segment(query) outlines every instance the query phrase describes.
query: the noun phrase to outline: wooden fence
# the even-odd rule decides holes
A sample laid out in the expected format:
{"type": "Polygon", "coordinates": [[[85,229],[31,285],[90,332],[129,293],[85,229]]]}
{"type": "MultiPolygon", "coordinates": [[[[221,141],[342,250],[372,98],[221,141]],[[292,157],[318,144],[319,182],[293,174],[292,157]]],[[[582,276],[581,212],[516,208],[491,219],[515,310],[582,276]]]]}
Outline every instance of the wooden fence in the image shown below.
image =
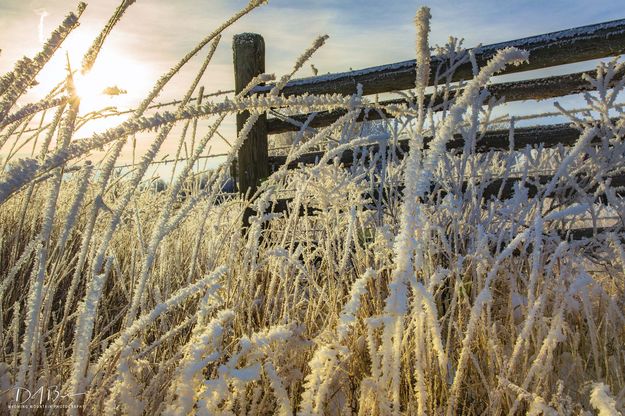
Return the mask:
{"type": "MultiPolygon", "coordinates": [[[[625,52],[625,19],[612,21],[479,47],[473,50],[479,67],[483,65],[499,50],[508,47],[516,47],[529,51],[530,55],[529,63],[509,67],[500,74],[508,74],[621,55],[625,52]]],[[[416,60],[402,62],[347,72],[293,80],[288,83],[282,91],[284,95],[337,93],[350,95],[355,93],[357,84],[362,84],[364,96],[414,88],[416,60]]],[[[266,136],[291,131],[298,131],[310,114],[289,116],[289,121],[264,116],[259,119],[238,154],[235,174],[240,192],[254,191],[261,180],[272,171],[286,163],[286,156],[269,156],[266,136]]],[[[584,72],[519,81],[495,83],[487,87],[493,97],[504,98],[506,102],[552,98],[592,90],[592,85],[583,79],[584,72]]],[[[261,36],[256,34],[242,34],[234,37],[235,88],[238,93],[255,76],[264,72],[264,42],[261,36]]],[[[567,124],[553,125],[514,129],[514,149],[521,149],[529,145],[541,145],[545,147],[554,147],[561,144],[567,146],[574,144],[580,135],[579,131],[567,124]]],[[[488,132],[477,144],[477,152],[509,149],[509,130],[488,132]]],[[[345,114],[345,111],[319,112],[308,125],[315,128],[329,125],[345,114]]],[[[289,170],[301,164],[312,164],[322,156],[324,152],[313,152],[302,156],[288,166],[289,170]]],[[[453,76],[454,81],[472,79],[471,63],[465,63],[456,69],[453,76]]],[[[394,117],[390,113],[372,111],[367,112],[362,111],[358,121],[378,119],[384,117],[394,117]]],[[[345,151],[340,157],[342,162],[347,165],[353,161],[353,151],[345,151]]],[[[273,205],[272,210],[279,212],[287,209],[287,200],[280,200],[273,205]]],[[[463,144],[462,137],[457,137],[448,144],[448,149],[461,148],[463,144]]],[[[255,87],[252,94],[266,94],[273,85],[255,87]]],[[[237,126],[239,130],[249,115],[244,113],[237,116],[237,126]]],[[[612,178],[612,184],[625,185],[625,175],[612,178]]],[[[432,69],[444,64],[438,57],[432,56],[432,69]]],[[[379,102],[383,105],[404,103],[403,99],[379,102]]],[[[406,151],[408,146],[407,142],[399,142],[399,149],[406,151]]],[[[499,189],[499,184],[494,184],[487,189],[499,189]]],[[[431,75],[430,86],[437,81],[431,75]]],[[[375,146],[371,146],[370,151],[376,151],[375,146]]]]}

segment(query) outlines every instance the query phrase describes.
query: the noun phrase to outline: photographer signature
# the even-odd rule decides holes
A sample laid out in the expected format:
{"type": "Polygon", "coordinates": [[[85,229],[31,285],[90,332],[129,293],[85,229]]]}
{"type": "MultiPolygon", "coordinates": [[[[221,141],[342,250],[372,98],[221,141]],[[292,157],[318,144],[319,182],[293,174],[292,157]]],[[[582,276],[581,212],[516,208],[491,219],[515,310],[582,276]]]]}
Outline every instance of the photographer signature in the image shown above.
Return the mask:
{"type": "Polygon", "coordinates": [[[15,393],[14,400],[19,404],[25,404],[30,402],[37,401],[39,405],[43,405],[43,403],[56,403],[64,399],[69,399],[76,396],[84,395],[86,393],[68,394],[64,394],[59,390],[58,386],[52,386],[46,387],[42,386],[33,391],[24,387],[14,387],[15,393]]]}

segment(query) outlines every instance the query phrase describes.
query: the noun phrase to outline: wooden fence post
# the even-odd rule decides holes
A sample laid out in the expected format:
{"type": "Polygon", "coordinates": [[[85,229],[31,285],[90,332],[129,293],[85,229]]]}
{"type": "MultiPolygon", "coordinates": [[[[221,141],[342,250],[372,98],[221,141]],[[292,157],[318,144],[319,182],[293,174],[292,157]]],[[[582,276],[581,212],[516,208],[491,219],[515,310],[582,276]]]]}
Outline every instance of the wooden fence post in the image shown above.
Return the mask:
{"type": "MultiPolygon", "coordinates": [[[[261,180],[269,176],[268,144],[267,135],[266,114],[261,115],[238,152],[235,168],[236,172],[238,191],[244,195],[255,191],[261,180]]],[[[265,49],[264,40],[261,35],[252,33],[235,34],[233,41],[233,47],[235,78],[235,92],[238,93],[244,89],[254,77],[259,75],[265,71],[265,49]]],[[[249,117],[248,111],[237,113],[236,120],[238,134],[249,117]]]]}

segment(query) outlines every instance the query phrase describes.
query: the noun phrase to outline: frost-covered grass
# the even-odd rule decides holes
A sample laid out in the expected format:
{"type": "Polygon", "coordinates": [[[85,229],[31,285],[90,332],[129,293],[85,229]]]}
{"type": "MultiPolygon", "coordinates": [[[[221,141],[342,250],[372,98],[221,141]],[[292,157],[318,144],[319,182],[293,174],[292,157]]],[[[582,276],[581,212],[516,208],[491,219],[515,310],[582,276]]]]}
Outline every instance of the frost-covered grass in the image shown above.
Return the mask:
{"type": "MultiPolygon", "coordinates": [[[[586,95],[589,112],[565,113],[582,134],[575,147],[475,153],[475,144],[490,125],[495,102],[485,88],[490,78],[503,68],[532,58],[522,51],[507,48],[460,86],[464,92],[436,107],[424,106],[429,69],[429,10],[417,12],[417,74],[412,106],[387,108],[399,117],[373,126],[354,123],[361,108],[377,106],[361,95],[283,98],[278,91],[290,77],[282,77],[268,97],[189,105],[204,68],[192,83],[177,110],[158,115],[146,112],[161,90],[193,55],[212,42],[207,65],[223,28],[216,30],[164,77],[123,126],[89,138],[74,138],[75,126],[81,119],[71,77],[51,97],[55,115],[41,130],[37,157],[7,163],[0,181],[0,380],[2,413],[14,402],[15,388],[60,390],[60,404],[75,404],[74,414],[398,415],[403,414],[617,414],[625,408],[625,249],[622,232],[624,205],[608,178],[623,171],[625,119],[614,112],[614,103],[623,87],[605,88],[622,66],[615,61],[601,64],[589,80],[598,92],[586,95]],[[342,108],[348,113],[331,126],[292,136],[288,161],[314,148],[328,150],[318,165],[274,172],[250,199],[222,198],[221,189],[237,150],[260,113],[279,106],[287,113],[342,108]],[[176,123],[202,116],[212,123],[205,136],[197,138],[189,160],[179,160],[180,174],[162,191],[145,185],[146,171],[176,123]],[[235,141],[224,166],[200,180],[193,172],[194,161],[204,153],[225,115],[248,108],[253,116],[235,141]],[[149,128],[155,133],[139,167],[120,178],[114,168],[129,134],[149,128]],[[522,178],[511,198],[481,198],[486,186],[496,177],[522,178]],[[347,169],[335,162],[343,149],[380,143],[380,152],[358,156],[347,169]],[[582,224],[610,226],[591,240],[572,241],[566,234],[582,224]],[[532,197],[523,185],[550,171],[552,180],[532,197]],[[267,211],[273,200],[286,196],[293,198],[288,214],[267,211]],[[108,151],[103,162],[82,162],[86,153],[103,144],[108,151]],[[456,134],[464,138],[464,148],[447,152],[446,143],[456,134]],[[241,233],[241,218],[250,204],[257,214],[241,233]],[[398,159],[398,139],[410,138],[410,153],[398,159]],[[316,216],[298,216],[301,207],[318,209],[316,216]],[[435,138],[424,149],[424,136],[435,138]]],[[[26,139],[19,130],[38,123],[40,113],[24,111],[16,118],[15,102],[29,86],[43,61],[24,61],[1,79],[0,121],[5,120],[0,146],[26,139]]],[[[473,58],[453,40],[437,51],[453,65],[473,58]]],[[[449,97],[451,73],[439,72],[438,96],[449,97]]],[[[324,41],[322,36],[297,61],[292,75],[324,41]]],[[[96,57],[106,31],[86,57],[85,71],[96,57]]],[[[69,17],[61,31],[70,30],[77,17],[69,17]]],[[[272,78],[261,75],[249,88],[272,78]]],[[[47,408],[38,412],[54,414],[59,409],[47,408]]],[[[261,3],[254,0],[242,15],[261,3]]]]}

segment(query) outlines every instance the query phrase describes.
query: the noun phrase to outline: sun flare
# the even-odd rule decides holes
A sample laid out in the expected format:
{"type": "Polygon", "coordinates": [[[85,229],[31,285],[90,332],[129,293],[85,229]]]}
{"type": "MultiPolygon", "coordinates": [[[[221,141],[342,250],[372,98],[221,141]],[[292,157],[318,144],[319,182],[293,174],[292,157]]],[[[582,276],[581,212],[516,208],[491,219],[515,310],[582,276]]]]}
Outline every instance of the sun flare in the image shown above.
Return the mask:
{"type": "MultiPolygon", "coordinates": [[[[132,108],[151,86],[151,72],[148,66],[134,58],[120,47],[113,45],[107,45],[100,52],[94,65],[89,72],[83,74],[80,70],[82,57],[91,44],[92,33],[84,33],[79,36],[70,35],[62,49],[63,53],[57,54],[37,79],[39,85],[32,91],[40,97],[45,96],[49,91],[64,80],[68,73],[67,64],[69,60],[77,93],[80,98],[80,114],[84,115],[112,107],[122,110],[132,108]]],[[[85,134],[109,128],[119,123],[119,117],[99,118],[87,124],[89,126],[82,129],[85,134]]]]}

